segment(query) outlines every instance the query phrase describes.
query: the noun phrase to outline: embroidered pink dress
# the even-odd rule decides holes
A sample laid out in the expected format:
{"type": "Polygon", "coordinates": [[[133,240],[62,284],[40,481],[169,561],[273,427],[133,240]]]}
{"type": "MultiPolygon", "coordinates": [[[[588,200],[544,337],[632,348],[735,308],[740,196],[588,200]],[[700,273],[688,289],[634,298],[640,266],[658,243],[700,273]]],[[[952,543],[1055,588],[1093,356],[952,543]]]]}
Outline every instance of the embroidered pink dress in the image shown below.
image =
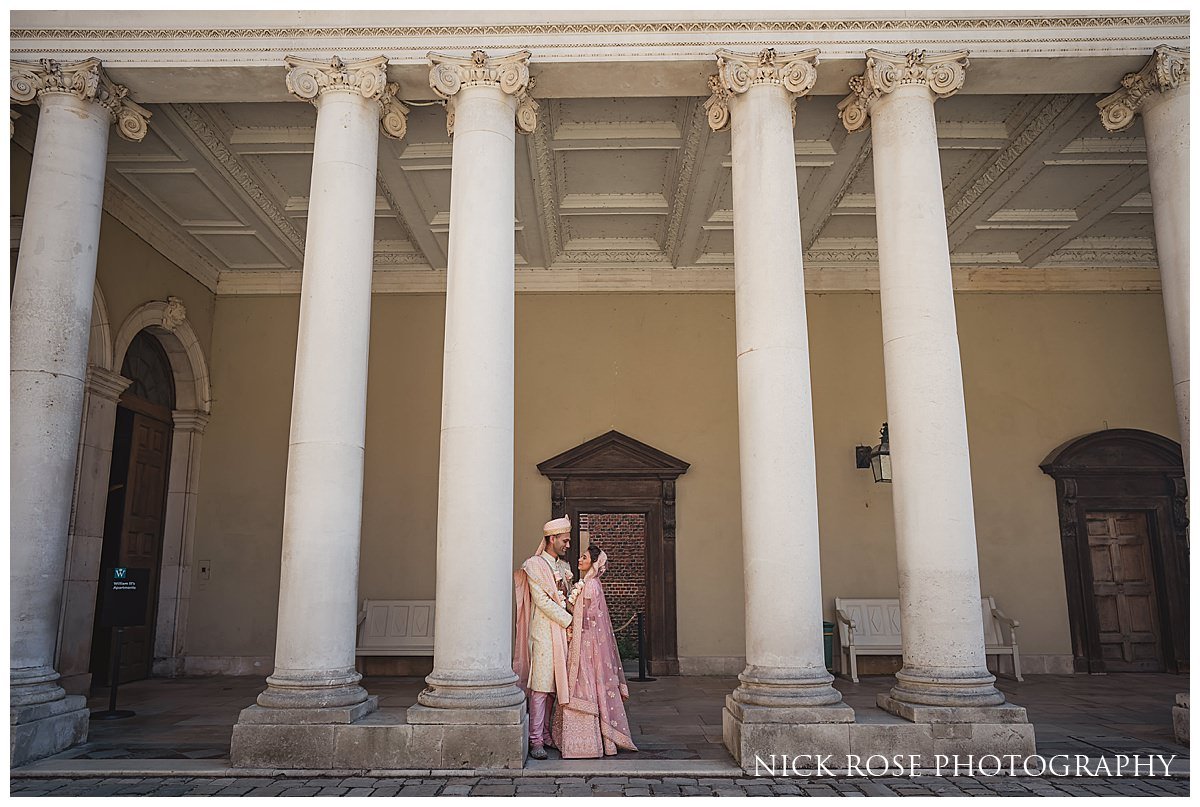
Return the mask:
{"type": "Polygon", "coordinates": [[[599,758],[605,755],[615,755],[619,748],[636,752],[623,703],[629,695],[600,578],[607,564],[607,556],[603,552],[585,577],[573,609],[572,636],[568,650],[567,676],[570,695],[568,704],[557,706],[553,723],[553,738],[563,758],[599,758]]]}

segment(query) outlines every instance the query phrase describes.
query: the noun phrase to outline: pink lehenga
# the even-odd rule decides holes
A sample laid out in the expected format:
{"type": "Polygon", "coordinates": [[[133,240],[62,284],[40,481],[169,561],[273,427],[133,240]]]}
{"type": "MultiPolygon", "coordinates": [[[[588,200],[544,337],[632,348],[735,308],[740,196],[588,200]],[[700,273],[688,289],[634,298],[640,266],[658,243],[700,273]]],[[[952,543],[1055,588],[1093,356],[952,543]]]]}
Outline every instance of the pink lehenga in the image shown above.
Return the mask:
{"type": "Polygon", "coordinates": [[[607,566],[607,556],[602,552],[585,577],[573,609],[572,636],[568,650],[567,674],[570,695],[568,704],[556,707],[552,730],[553,738],[563,758],[599,758],[605,755],[615,755],[619,749],[635,751],[623,702],[629,695],[600,578],[607,566]]]}

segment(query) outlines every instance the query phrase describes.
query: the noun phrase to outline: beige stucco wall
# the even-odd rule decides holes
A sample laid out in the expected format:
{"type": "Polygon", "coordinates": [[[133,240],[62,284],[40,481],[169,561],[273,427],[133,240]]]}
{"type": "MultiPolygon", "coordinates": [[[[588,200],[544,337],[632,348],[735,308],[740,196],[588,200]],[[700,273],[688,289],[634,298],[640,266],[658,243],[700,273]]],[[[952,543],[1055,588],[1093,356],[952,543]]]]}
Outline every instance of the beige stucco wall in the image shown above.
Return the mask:
{"type": "MultiPolygon", "coordinates": [[[[514,565],[536,545],[541,524],[549,515],[549,483],[536,472],[536,463],[612,428],[692,463],[678,487],[679,654],[685,658],[731,658],[744,654],[733,315],[731,295],[590,295],[520,295],[517,303],[516,500],[514,565]]],[[[1036,466],[1052,448],[1070,438],[1108,426],[1140,428],[1177,438],[1161,302],[1156,295],[1063,294],[1059,295],[961,295],[958,299],[983,589],[1023,623],[1023,653],[1067,655],[1069,636],[1053,484],[1036,466]]],[[[216,303],[212,354],[214,414],[205,439],[195,558],[212,561],[212,579],[194,583],[188,653],[207,656],[269,656],[273,651],[284,479],[298,299],[221,297],[216,303]]],[[[373,307],[360,597],[433,597],[443,299],[437,296],[380,295],[373,307]]],[[[867,294],[810,295],[809,307],[821,522],[823,593],[829,611],[835,596],[896,596],[890,489],[854,467],[853,445],[873,442],[885,412],[878,296],[867,294]]],[[[470,552],[463,550],[462,573],[472,574],[470,552]]]]}

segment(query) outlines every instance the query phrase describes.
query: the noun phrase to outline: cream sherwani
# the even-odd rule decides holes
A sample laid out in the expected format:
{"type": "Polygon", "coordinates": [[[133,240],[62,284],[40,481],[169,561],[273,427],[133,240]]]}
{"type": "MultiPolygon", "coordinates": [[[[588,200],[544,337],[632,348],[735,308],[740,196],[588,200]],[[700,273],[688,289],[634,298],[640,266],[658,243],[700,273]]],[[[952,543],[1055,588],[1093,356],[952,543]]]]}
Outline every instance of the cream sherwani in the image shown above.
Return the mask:
{"type": "MultiPolygon", "coordinates": [[[[566,598],[560,593],[554,601],[536,585],[531,585],[529,589],[534,607],[530,619],[531,662],[528,686],[534,692],[556,692],[553,655],[552,623],[556,623],[564,629],[572,625],[572,615],[565,609],[566,598]]],[[[557,584],[569,591],[572,583],[571,566],[566,562],[555,558],[543,550],[536,558],[537,562],[546,562],[553,571],[557,584]]]]}

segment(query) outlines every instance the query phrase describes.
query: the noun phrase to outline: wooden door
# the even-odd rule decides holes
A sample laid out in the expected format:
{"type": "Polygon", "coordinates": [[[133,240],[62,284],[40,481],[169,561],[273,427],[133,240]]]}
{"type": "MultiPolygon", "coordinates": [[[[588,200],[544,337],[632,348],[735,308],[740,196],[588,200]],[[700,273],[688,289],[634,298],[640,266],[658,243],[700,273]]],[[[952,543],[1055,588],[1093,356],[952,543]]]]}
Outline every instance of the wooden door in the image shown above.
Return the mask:
{"type": "MultiPolygon", "coordinates": [[[[153,661],[154,632],[165,506],[165,494],[168,477],[171,427],[155,408],[132,396],[125,396],[118,409],[112,470],[101,565],[105,569],[115,567],[145,568],[150,570],[147,616],[143,625],[124,628],[119,679],[123,683],[149,678],[153,661]],[[154,416],[137,410],[153,411],[154,416]]],[[[94,634],[91,668],[96,685],[109,685],[115,630],[100,626],[98,618],[94,634]]]]}
{"type": "Polygon", "coordinates": [[[1108,672],[1161,671],[1165,669],[1161,640],[1160,619],[1147,515],[1143,512],[1108,511],[1087,513],[1087,537],[1091,564],[1093,615],[1098,634],[1100,656],[1108,672]]]}

